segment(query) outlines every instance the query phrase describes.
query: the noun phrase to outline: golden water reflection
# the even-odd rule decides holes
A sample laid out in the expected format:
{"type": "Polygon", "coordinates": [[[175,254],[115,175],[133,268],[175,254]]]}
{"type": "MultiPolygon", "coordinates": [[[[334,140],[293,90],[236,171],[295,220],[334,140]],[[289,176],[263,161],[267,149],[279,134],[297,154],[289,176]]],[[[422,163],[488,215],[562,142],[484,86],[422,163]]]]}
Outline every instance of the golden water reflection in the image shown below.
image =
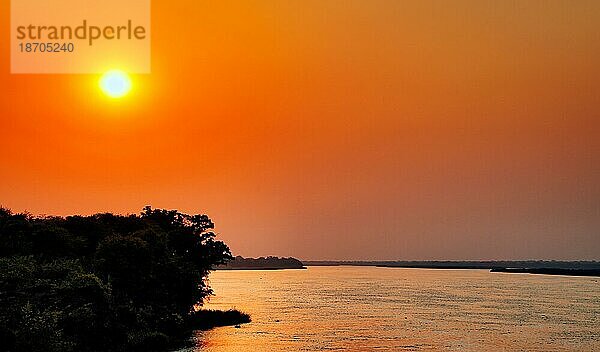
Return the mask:
{"type": "Polygon", "coordinates": [[[253,322],[237,328],[225,327],[197,333],[195,337],[197,346],[186,351],[230,352],[235,351],[493,351],[515,350],[538,351],[600,351],[600,287],[596,278],[490,273],[485,270],[434,270],[366,267],[310,267],[306,270],[260,271],[219,271],[211,274],[211,284],[217,294],[206,307],[216,309],[236,308],[252,314],[253,322]]]}

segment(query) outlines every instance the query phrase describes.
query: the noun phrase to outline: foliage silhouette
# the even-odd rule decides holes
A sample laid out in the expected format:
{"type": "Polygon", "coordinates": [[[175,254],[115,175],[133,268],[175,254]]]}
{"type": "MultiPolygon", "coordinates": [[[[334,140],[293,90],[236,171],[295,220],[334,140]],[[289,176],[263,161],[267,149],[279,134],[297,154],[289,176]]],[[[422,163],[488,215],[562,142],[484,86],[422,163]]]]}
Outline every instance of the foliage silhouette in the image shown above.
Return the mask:
{"type": "Polygon", "coordinates": [[[201,317],[195,311],[212,292],[207,282],[208,273],[216,266],[224,264],[232,258],[229,248],[222,242],[215,239],[214,224],[207,215],[187,215],[174,210],[153,209],[146,206],[140,215],[116,215],[108,213],[87,216],[49,217],[34,217],[28,214],[13,214],[9,210],[0,208],[0,345],[7,351],[111,351],[162,350],[182,340],[193,325],[204,325],[191,319],[201,317]]]}

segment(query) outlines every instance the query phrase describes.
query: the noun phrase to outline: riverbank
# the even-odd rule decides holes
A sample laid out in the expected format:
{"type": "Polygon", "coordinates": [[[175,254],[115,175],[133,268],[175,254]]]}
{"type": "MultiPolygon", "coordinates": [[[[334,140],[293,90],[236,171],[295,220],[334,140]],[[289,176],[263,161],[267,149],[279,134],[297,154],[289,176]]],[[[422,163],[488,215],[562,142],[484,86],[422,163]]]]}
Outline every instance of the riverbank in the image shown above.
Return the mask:
{"type": "Polygon", "coordinates": [[[234,309],[224,310],[202,309],[195,312],[191,316],[189,325],[192,330],[206,330],[217,327],[228,326],[237,326],[242,324],[251,323],[251,316],[248,314],[234,309]]]}
{"type": "Polygon", "coordinates": [[[367,266],[391,268],[445,269],[451,270],[470,269],[490,270],[492,272],[521,273],[552,275],[583,276],[600,276],[600,262],[596,261],[562,261],[529,260],[525,261],[303,261],[306,266],[367,266]]]}
{"type": "Polygon", "coordinates": [[[411,268],[442,269],[483,269],[512,268],[549,269],[566,269],[589,270],[600,270],[600,261],[565,261],[543,260],[518,260],[512,261],[508,260],[488,261],[388,261],[312,261],[306,260],[302,262],[307,266],[367,266],[388,267],[411,268]]]}
{"type": "Polygon", "coordinates": [[[237,256],[232,260],[228,261],[226,264],[220,265],[215,268],[217,270],[270,270],[293,269],[306,269],[303,263],[298,259],[290,257],[274,257],[274,256],[255,258],[245,258],[241,256],[237,256]]]}
{"type": "Polygon", "coordinates": [[[600,269],[567,269],[545,268],[494,268],[489,271],[491,272],[508,273],[526,273],[531,274],[552,275],[575,276],[600,276],[600,269]]]}

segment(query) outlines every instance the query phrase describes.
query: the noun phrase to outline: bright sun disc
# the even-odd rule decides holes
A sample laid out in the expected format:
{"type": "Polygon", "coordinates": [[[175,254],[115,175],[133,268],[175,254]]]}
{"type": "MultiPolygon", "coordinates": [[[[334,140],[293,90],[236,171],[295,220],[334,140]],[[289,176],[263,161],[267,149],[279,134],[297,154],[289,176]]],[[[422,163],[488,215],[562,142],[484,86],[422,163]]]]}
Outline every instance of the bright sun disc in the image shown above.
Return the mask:
{"type": "Polygon", "coordinates": [[[132,86],[131,81],[129,77],[125,72],[117,70],[112,70],[105,73],[100,80],[100,87],[105,94],[113,98],[119,98],[124,96],[130,91],[132,86]]]}

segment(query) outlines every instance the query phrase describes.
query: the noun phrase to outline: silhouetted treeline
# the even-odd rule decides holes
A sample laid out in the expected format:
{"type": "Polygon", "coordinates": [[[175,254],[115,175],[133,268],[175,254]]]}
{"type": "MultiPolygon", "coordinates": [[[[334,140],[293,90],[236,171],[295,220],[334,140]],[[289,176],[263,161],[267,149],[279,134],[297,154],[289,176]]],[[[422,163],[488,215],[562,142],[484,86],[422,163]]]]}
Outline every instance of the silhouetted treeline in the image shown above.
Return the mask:
{"type": "Polygon", "coordinates": [[[230,249],[222,242],[215,240],[214,225],[207,215],[186,215],[173,210],[153,209],[147,206],[140,215],[97,214],[92,216],[34,217],[27,214],[14,214],[0,207],[0,346],[2,351],[20,352],[87,351],[111,351],[160,350],[185,337],[193,311],[212,292],[206,281],[209,270],[231,259],[230,249]]]}
{"type": "Polygon", "coordinates": [[[300,269],[305,268],[300,260],[291,257],[281,258],[272,256],[256,258],[245,258],[241,256],[236,256],[235,258],[224,265],[217,267],[218,269],[227,270],[264,269],[300,269]]]}
{"type": "Polygon", "coordinates": [[[495,268],[490,270],[492,272],[517,273],[539,274],[546,275],[553,275],[576,276],[600,276],[600,269],[572,269],[550,268],[495,268]]]}
{"type": "Polygon", "coordinates": [[[596,269],[600,269],[600,262],[594,261],[565,261],[543,260],[527,260],[523,261],[304,261],[304,264],[310,266],[338,266],[342,265],[355,266],[403,267],[404,268],[419,268],[442,269],[489,269],[512,268],[549,269],[547,268],[558,269],[583,269],[587,270],[596,269]]]}

